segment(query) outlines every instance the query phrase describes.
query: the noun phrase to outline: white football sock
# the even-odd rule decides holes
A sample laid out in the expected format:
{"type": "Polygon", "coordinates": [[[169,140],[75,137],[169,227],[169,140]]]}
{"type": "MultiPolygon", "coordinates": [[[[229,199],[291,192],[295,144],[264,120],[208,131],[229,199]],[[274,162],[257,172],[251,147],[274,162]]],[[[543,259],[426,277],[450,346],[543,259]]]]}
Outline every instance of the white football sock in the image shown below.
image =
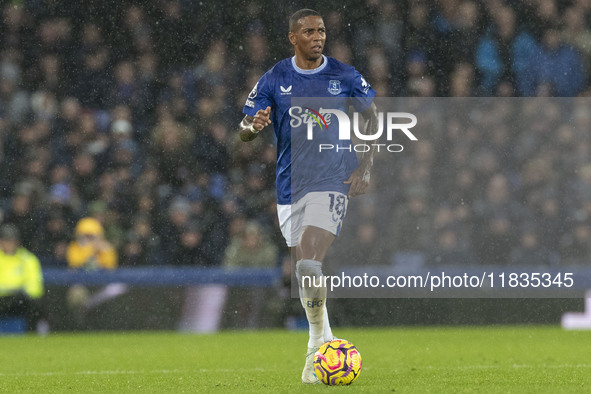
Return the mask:
{"type": "Polygon", "coordinates": [[[300,295],[300,299],[305,311],[309,325],[309,337],[308,348],[316,347],[324,343],[324,321],[326,294],[326,288],[323,284],[322,265],[321,261],[311,260],[301,260],[296,263],[296,273],[300,295]]]}
{"type": "Polygon", "coordinates": [[[328,314],[326,304],[326,300],[324,304],[323,323],[323,332],[324,342],[332,341],[334,337],[330,326],[328,314]]]}

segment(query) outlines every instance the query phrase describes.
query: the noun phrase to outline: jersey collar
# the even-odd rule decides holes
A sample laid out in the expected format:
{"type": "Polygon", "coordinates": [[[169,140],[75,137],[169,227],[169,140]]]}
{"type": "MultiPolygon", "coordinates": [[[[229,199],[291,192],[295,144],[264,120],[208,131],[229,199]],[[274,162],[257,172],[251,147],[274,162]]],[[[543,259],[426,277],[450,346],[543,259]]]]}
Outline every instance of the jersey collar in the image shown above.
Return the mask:
{"type": "Polygon", "coordinates": [[[297,66],[295,60],[295,56],[292,57],[291,60],[292,65],[296,72],[300,73],[301,74],[314,74],[319,72],[323,70],[327,65],[328,61],[325,55],[322,55],[323,59],[323,63],[318,67],[312,70],[302,69],[297,66]]]}

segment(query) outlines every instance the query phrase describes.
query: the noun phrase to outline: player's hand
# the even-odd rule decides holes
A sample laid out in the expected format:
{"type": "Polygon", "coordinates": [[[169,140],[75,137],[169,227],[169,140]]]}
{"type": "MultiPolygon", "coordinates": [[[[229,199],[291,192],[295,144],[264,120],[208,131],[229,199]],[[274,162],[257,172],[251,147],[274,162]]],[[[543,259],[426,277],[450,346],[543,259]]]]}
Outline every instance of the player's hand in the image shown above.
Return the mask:
{"type": "Polygon", "coordinates": [[[359,167],[350,175],[348,180],[343,183],[350,185],[348,196],[353,197],[359,195],[365,194],[366,191],[369,185],[370,177],[370,170],[359,167]]]}
{"type": "Polygon", "coordinates": [[[258,110],[254,117],[253,122],[253,127],[259,131],[260,131],[265,127],[271,124],[270,115],[271,111],[271,107],[269,105],[266,109],[262,110],[258,110]]]}

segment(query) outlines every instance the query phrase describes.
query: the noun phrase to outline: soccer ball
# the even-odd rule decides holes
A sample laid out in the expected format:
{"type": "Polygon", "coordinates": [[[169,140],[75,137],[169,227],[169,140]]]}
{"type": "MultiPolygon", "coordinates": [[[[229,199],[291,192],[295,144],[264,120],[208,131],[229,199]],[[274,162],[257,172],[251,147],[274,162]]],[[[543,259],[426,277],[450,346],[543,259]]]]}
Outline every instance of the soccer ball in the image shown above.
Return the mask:
{"type": "Polygon", "coordinates": [[[314,359],[314,367],[315,373],[319,380],[323,383],[330,386],[341,385],[349,385],[359,376],[362,366],[361,356],[358,350],[351,342],[341,339],[337,339],[332,341],[324,343],[315,354],[314,359]]]}

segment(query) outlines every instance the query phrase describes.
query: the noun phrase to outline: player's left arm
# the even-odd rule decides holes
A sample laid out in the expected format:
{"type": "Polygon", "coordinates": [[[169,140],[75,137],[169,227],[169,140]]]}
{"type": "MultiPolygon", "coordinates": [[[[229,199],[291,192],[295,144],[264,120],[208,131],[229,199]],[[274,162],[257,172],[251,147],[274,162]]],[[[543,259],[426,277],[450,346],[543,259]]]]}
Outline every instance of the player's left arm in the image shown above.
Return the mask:
{"type": "MultiPolygon", "coordinates": [[[[353,172],[345,183],[350,185],[348,196],[351,197],[364,194],[366,192],[369,185],[376,147],[376,144],[371,144],[369,150],[362,155],[359,165],[353,172]]],[[[362,114],[364,121],[363,133],[367,135],[375,135],[377,132],[379,127],[377,109],[375,103],[372,103],[368,109],[362,112],[362,114]]]]}

